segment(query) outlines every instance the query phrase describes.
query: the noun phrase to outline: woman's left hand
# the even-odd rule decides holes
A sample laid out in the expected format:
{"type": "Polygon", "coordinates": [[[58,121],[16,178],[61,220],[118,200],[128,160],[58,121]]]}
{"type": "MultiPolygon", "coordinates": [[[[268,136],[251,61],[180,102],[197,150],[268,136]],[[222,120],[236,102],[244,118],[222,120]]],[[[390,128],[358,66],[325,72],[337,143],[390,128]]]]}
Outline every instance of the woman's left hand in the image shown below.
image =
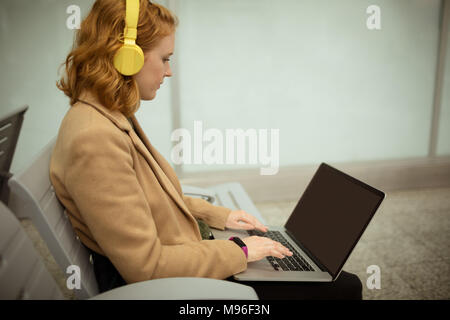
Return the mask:
{"type": "Polygon", "coordinates": [[[226,227],[233,229],[239,229],[250,230],[257,229],[263,232],[267,232],[268,229],[260,222],[253,216],[243,210],[234,210],[236,211],[231,211],[226,222],[226,227]]]}

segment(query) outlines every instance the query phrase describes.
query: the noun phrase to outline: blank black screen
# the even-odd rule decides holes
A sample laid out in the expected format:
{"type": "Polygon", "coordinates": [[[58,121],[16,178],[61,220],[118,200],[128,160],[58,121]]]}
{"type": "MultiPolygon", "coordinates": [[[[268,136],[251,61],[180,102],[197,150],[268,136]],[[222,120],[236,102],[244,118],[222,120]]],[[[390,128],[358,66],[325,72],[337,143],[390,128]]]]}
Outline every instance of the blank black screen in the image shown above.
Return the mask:
{"type": "Polygon", "coordinates": [[[334,278],[346,260],[384,198],[384,193],[327,165],[322,163],[305,191],[284,227],[327,269],[334,278]]]}

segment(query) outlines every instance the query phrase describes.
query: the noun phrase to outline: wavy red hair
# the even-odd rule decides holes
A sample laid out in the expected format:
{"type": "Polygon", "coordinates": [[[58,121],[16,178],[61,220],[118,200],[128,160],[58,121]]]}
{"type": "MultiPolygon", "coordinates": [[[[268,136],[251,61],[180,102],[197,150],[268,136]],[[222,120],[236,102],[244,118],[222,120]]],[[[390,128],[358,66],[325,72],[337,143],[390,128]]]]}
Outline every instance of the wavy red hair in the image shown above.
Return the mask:
{"type": "MultiPolygon", "coordinates": [[[[82,22],[80,28],[77,32],[73,48],[60,68],[65,65],[66,74],[55,85],[70,98],[70,106],[76,103],[81,93],[88,88],[104,106],[112,110],[119,110],[127,117],[136,112],[140,104],[140,96],[137,84],[133,76],[124,76],[117,71],[113,64],[113,57],[123,43],[123,35],[125,24],[125,0],[96,0],[87,16],[82,22]]],[[[161,39],[173,33],[178,25],[178,18],[165,7],[147,0],[140,0],[140,6],[136,42],[145,53],[155,47],[161,39]]]]}

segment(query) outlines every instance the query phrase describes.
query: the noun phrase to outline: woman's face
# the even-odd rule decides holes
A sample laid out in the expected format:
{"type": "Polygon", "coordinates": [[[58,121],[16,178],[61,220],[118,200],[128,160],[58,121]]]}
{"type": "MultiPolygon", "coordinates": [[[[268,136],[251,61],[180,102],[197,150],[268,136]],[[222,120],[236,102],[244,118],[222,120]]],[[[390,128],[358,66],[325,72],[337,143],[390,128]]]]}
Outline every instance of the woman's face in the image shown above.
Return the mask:
{"type": "Polygon", "coordinates": [[[138,86],[141,100],[152,100],[156,97],[156,92],[160,87],[164,80],[164,78],[172,76],[172,72],[169,63],[169,58],[174,52],[175,35],[174,33],[163,38],[156,47],[149,51],[145,52],[144,66],[135,76],[138,86]]]}

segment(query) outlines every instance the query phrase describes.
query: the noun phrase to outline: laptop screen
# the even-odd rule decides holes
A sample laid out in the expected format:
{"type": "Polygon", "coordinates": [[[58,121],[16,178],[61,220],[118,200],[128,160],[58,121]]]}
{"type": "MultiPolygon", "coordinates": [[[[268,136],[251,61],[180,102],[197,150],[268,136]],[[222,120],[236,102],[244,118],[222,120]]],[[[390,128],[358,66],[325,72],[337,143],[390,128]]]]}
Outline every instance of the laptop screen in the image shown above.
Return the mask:
{"type": "Polygon", "coordinates": [[[312,254],[327,271],[335,278],[342,267],[384,198],[384,193],[369,186],[326,164],[322,163],[309,184],[290,217],[285,226],[288,231],[306,250],[308,254],[312,254]]]}

